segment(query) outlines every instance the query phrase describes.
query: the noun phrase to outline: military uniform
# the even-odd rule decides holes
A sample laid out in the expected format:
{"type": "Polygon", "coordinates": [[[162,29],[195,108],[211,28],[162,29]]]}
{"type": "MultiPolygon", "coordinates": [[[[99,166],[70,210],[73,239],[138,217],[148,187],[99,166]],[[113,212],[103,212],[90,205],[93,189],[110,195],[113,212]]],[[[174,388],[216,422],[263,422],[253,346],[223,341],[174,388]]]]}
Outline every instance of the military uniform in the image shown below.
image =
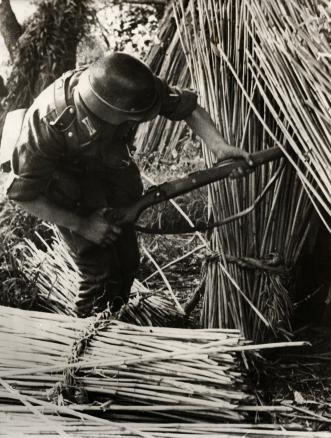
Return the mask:
{"type": "MultiPolygon", "coordinates": [[[[12,178],[7,190],[8,199],[19,201],[29,201],[43,195],[54,203],[79,215],[86,216],[101,208],[108,207],[120,207],[129,205],[141,196],[143,188],[138,168],[132,158],[132,144],[136,126],[138,122],[128,121],[118,125],[113,125],[98,118],[88,110],[81,99],[77,89],[77,85],[82,69],[65,74],[41,93],[27,111],[20,137],[12,157],[12,178]]],[[[134,276],[139,264],[139,253],[134,228],[127,228],[116,242],[105,248],[95,245],[86,248],[86,241],[76,234],[66,229],[60,229],[82,273],[82,282],[80,286],[80,296],[83,301],[86,294],[94,291],[97,307],[103,307],[105,302],[116,297],[122,297],[123,301],[127,301],[134,276]]],[[[173,120],[181,120],[190,115],[197,105],[197,96],[193,92],[169,87],[165,81],[155,78],[161,103],[159,114],[173,120]]],[[[91,311],[91,303],[87,303],[86,314],[91,311]]]]}

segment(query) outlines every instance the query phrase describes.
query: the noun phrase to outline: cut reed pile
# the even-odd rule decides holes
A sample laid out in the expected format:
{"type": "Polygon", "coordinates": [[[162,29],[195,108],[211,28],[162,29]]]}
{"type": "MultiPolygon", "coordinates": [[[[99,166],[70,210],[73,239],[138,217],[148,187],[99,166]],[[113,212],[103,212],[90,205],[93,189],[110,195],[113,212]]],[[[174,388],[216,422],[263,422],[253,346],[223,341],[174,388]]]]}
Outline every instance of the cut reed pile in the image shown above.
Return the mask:
{"type": "MultiPolygon", "coordinates": [[[[160,44],[153,46],[145,61],[158,76],[167,80],[171,84],[180,86],[184,88],[190,86],[190,77],[188,67],[181,47],[180,40],[175,24],[172,6],[168,5],[159,27],[159,36],[160,44]]],[[[137,146],[137,155],[145,166],[154,159],[160,159],[171,160],[177,155],[180,148],[180,143],[185,127],[184,122],[173,122],[159,116],[156,120],[140,125],[137,132],[135,141],[137,146]]]]}
{"type": "MultiPolygon", "coordinates": [[[[255,340],[269,339],[273,337],[289,336],[290,331],[292,268],[296,265],[311,226],[312,206],[302,184],[303,166],[296,162],[296,169],[286,159],[264,166],[242,180],[220,182],[209,188],[211,221],[221,221],[228,217],[238,216],[237,220],[231,222],[213,231],[210,237],[211,252],[208,261],[206,288],[202,318],[205,327],[237,327],[248,337],[255,340]]],[[[284,149],[289,140],[280,127],[281,122],[286,124],[280,112],[275,114],[270,110],[264,97],[270,92],[267,85],[253,74],[248,64],[257,59],[254,43],[255,30],[246,2],[229,0],[218,2],[207,0],[190,0],[186,8],[181,1],[175,3],[179,33],[195,87],[199,94],[201,104],[208,110],[222,134],[228,143],[252,152],[279,145],[284,149]]],[[[207,166],[213,163],[214,157],[205,149],[207,166]]],[[[292,143],[297,140],[292,131],[292,143]]]]}
{"type": "Polygon", "coordinates": [[[252,54],[248,54],[247,62],[261,94],[272,115],[276,118],[281,114],[282,118],[278,118],[278,127],[306,170],[299,173],[301,181],[325,224],[331,233],[330,217],[331,213],[331,124],[330,101],[331,43],[330,30],[331,12],[330,3],[325,0],[314,2],[310,0],[287,0],[275,1],[245,0],[250,14],[251,26],[250,35],[253,45],[252,54]]]}
{"type": "Polygon", "coordinates": [[[106,313],[87,319],[81,319],[65,316],[0,307],[0,349],[1,353],[0,378],[25,397],[32,397],[41,401],[51,400],[58,405],[74,403],[79,410],[91,410],[100,414],[128,421],[133,419],[170,418],[182,421],[194,419],[242,421],[248,411],[255,410],[269,411],[287,409],[280,407],[255,407],[251,405],[252,398],[247,390],[244,371],[237,353],[284,346],[304,345],[304,343],[292,343],[257,345],[250,345],[242,338],[237,330],[216,329],[212,330],[198,330],[140,327],[112,320],[106,313]]]}
{"type": "MultiPolygon", "coordinates": [[[[51,227],[53,234],[52,244],[48,244],[40,235],[38,241],[34,242],[25,238],[24,250],[22,250],[21,263],[23,273],[30,281],[33,286],[34,290],[38,292],[38,302],[42,309],[61,314],[76,316],[76,302],[79,291],[79,284],[81,280],[81,274],[65,243],[55,227],[51,227]]],[[[134,324],[154,326],[171,326],[182,325],[184,315],[178,310],[172,297],[165,291],[152,292],[142,285],[139,281],[135,280],[132,288],[129,302],[121,308],[119,312],[115,315],[117,319],[134,324]]]]}
{"type": "Polygon", "coordinates": [[[198,423],[187,424],[175,423],[119,423],[109,422],[96,418],[80,418],[78,413],[76,418],[65,416],[52,415],[53,410],[45,407],[39,408],[34,407],[37,411],[34,415],[29,409],[23,406],[2,405],[0,416],[0,437],[27,437],[51,436],[74,437],[103,438],[109,437],[134,438],[188,438],[193,437],[200,438],[240,438],[244,437],[264,438],[268,437],[273,438],[329,438],[330,434],[326,432],[317,432],[292,429],[288,430],[281,426],[269,424],[220,424],[198,423]]]}

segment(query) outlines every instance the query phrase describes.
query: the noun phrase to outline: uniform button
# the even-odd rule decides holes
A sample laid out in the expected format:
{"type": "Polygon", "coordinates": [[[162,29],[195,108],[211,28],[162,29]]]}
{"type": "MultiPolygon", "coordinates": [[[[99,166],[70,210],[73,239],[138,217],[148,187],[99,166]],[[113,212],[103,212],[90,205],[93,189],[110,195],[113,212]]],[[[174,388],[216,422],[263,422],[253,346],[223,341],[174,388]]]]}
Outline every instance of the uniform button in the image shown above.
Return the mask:
{"type": "Polygon", "coordinates": [[[71,138],[73,137],[73,133],[72,132],[68,132],[68,137],[71,138]]]}
{"type": "Polygon", "coordinates": [[[71,107],[70,108],[69,110],[70,114],[74,114],[75,113],[75,109],[71,107]]]}

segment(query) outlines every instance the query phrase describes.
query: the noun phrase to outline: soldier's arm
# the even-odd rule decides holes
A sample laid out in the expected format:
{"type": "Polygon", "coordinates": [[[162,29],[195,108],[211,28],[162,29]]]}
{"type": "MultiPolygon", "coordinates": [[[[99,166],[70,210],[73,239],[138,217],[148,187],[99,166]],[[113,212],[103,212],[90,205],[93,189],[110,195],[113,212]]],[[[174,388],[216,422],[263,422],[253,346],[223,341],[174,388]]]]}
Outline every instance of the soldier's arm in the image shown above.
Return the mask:
{"type": "Polygon", "coordinates": [[[15,203],[28,213],[39,218],[44,221],[53,223],[59,226],[64,227],[74,232],[78,233],[81,227],[82,223],[82,218],[77,215],[57,206],[49,201],[46,197],[40,196],[32,200],[26,201],[15,201],[15,203]]]}
{"type": "Polygon", "coordinates": [[[185,118],[186,123],[188,124],[195,134],[196,134],[204,141],[206,145],[216,156],[220,160],[231,158],[243,158],[250,164],[252,164],[249,153],[238,148],[228,145],[216,127],[209,114],[199,105],[197,105],[193,112],[185,118]]]}
{"type": "Polygon", "coordinates": [[[99,211],[87,217],[81,217],[54,204],[45,197],[40,196],[32,200],[26,201],[15,201],[22,209],[44,221],[50,222],[62,227],[66,228],[79,235],[91,242],[100,245],[109,243],[115,240],[121,232],[121,229],[117,226],[108,222],[103,216],[102,211],[99,211]]]}
{"type": "Polygon", "coordinates": [[[160,114],[171,120],[184,120],[193,131],[196,134],[204,141],[206,145],[216,156],[220,160],[231,158],[243,158],[251,165],[251,160],[249,154],[241,149],[228,144],[216,127],[210,116],[197,102],[197,94],[189,90],[169,86],[166,81],[161,80],[163,93],[160,114]]]}

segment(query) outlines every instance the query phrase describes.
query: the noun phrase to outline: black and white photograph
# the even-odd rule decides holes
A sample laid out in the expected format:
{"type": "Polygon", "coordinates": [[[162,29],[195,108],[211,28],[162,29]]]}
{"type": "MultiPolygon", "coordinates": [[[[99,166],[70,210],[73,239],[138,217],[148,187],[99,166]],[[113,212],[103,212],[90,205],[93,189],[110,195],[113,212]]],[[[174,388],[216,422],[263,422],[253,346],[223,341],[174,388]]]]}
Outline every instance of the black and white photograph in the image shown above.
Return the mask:
{"type": "Polygon", "coordinates": [[[331,2],[327,0],[0,0],[0,438],[331,438],[331,2]]]}

